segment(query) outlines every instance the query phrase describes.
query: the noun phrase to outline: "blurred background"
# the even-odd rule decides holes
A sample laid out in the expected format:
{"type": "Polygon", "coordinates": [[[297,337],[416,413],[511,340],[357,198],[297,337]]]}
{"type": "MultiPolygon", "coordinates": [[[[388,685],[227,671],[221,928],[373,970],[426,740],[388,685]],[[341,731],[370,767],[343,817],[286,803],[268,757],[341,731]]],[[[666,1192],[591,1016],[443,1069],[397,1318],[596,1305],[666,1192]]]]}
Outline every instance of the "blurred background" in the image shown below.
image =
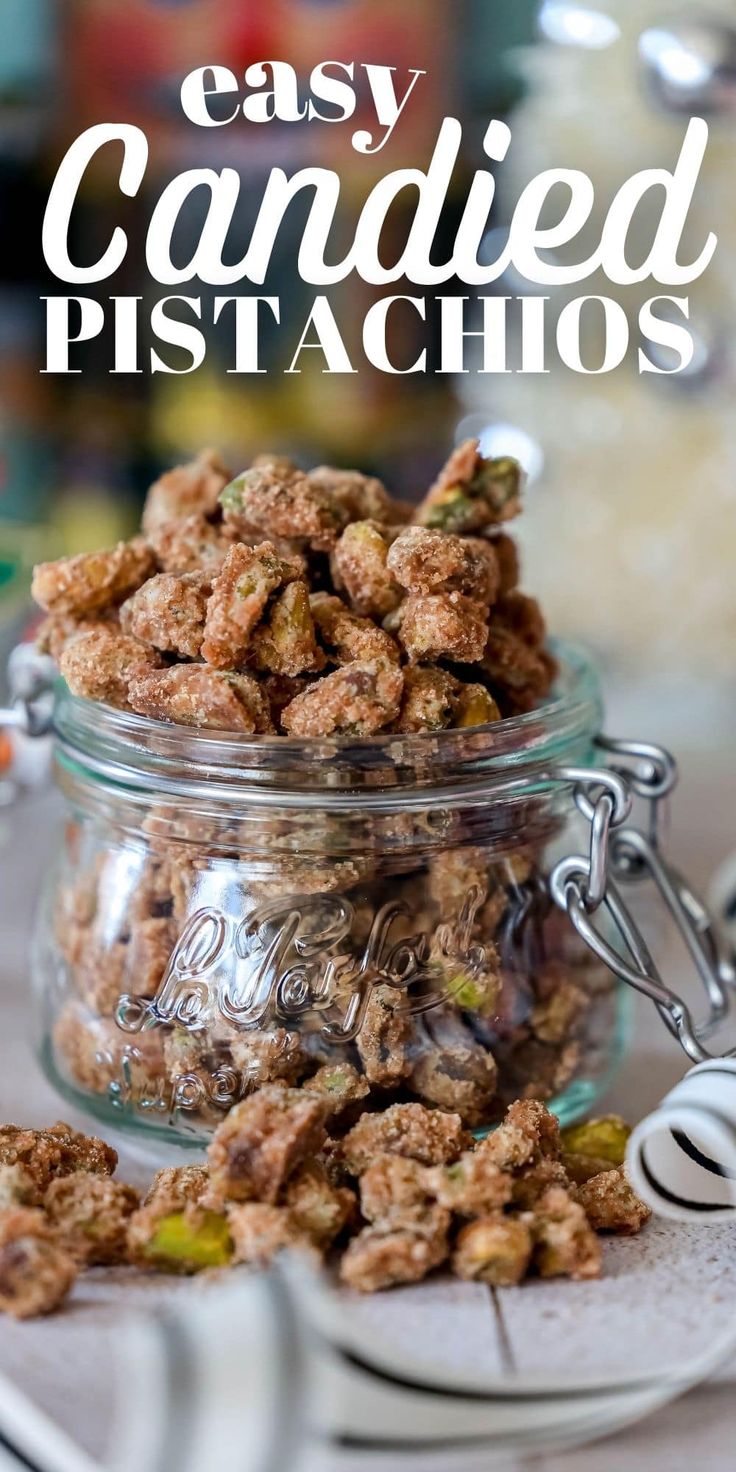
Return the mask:
{"type": "MultiPolygon", "coordinates": [[[[110,543],[134,527],[145,488],[161,469],[212,443],[237,470],[258,449],[286,450],[306,465],[328,460],[377,472],[400,494],[418,497],[455,440],[478,433],[486,451],[517,453],[530,472],[531,486],[522,529],[528,588],[543,600],[553,631],[585,638],[613,673],[702,691],[704,701],[733,683],[736,640],[736,417],[733,413],[736,225],[732,189],[736,124],[736,6],[733,1],[597,0],[582,4],[529,0],[124,0],[0,0],[0,640],[7,644],[28,615],[28,572],[33,560],[110,543]],[[307,77],[315,62],[331,57],[428,70],[388,146],[374,159],[375,175],[428,160],[444,114],[463,119],[467,153],[442,225],[451,238],[489,117],[505,117],[513,128],[489,248],[497,255],[503,226],[525,181],[552,164],[584,169],[593,178],[601,217],[618,185],[639,167],[674,166],[691,112],[708,117],[712,140],[692,214],[693,241],[715,228],[721,241],[710,272],[690,292],[697,349],[690,371],[674,377],[639,376],[635,350],[616,374],[581,378],[551,358],[549,375],[451,378],[435,374],[436,313],[428,302],[429,372],[397,381],[362,367],[358,376],[323,377],[319,354],[304,354],[300,376],[276,369],[255,380],[225,374],[231,343],[212,338],[204,368],[187,377],[109,377],[109,343],[89,344],[81,376],[42,377],[43,294],[64,289],[46,278],[40,248],[41,220],[50,184],[66,147],[83,129],[99,121],[134,121],[147,131],[152,159],[143,191],[124,206],[103,170],[94,170],[75,216],[77,239],[106,241],[121,218],[131,241],[129,261],[103,293],[154,295],[143,275],[141,242],[161,184],[181,169],[202,164],[237,166],[245,182],[244,225],[274,164],[291,171],[311,161],[341,170],[344,206],[352,217],[371,181],[365,162],[350,151],[348,128],[230,127],[204,135],[182,116],[178,87],[191,67],[215,60],[241,74],[251,61],[278,56],[307,77]]],[[[284,339],[297,341],[314,293],[299,280],[294,259],[302,221],[292,211],[264,289],[281,297],[284,339]]],[[[372,290],[354,280],[334,290],[336,316],[360,324],[372,290]]],[[[648,288],[628,288],[621,299],[633,324],[648,288]]],[[[532,290],[526,282],[503,280],[493,288],[506,296],[532,290]]],[[[588,282],[573,294],[622,289],[588,282]]],[[[400,237],[405,222],[397,210],[389,228],[400,237]]],[[[565,298],[550,303],[552,328],[565,298]]]]}

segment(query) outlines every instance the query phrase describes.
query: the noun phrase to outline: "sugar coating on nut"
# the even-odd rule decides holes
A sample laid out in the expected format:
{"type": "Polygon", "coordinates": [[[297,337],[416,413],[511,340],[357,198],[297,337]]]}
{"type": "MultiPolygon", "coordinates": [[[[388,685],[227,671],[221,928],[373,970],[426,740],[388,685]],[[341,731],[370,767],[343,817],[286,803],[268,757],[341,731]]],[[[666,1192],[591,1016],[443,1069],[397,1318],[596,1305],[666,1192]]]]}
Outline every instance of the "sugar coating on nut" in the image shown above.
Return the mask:
{"type": "Polygon", "coordinates": [[[161,572],[179,575],[198,572],[212,576],[220,567],[228,551],[239,539],[232,527],[213,523],[199,512],[180,520],[168,521],[154,528],[147,536],[161,572]]]}
{"type": "Polygon", "coordinates": [[[637,1233],[651,1216],[651,1211],[637,1196],[627,1179],[622,1168],[618,1167],[595,1175],[578,1187],[577,1198],[594,1230],[625,1235],[637,1233]]]}
{"type": "Polygon", "coordinates": [[[488,627],[485,612],[481,606],[459,593],[451,592],[427,595],[411,594],[402,605],[399,638],[410,660],[416,662],[448,659],[467,665],[482,660],[488,636],[488,627]]]}
{"type": "Polygon", "coordinates": [[[351,1241],[340,1262],[340,1278],[348,1286],[360,1292],[374,1292],[397,1285],[418,1282],[446,1259],[449,1250],[448,1235],[450,1215],[439,1206],[427,1209],[421,1218],[402,1225],[383,1223],[366,1227],[351,1241]]]}
{"type": "Polygon", "coordinates": [[[266,700],[258,683],[251,676],[231,674],[199,665],[176,665],[171,668],[134,677],[128,691],[130,706],[138,714],[183,725],[251,734],[256,732],[265,733],[273,729],[266,700]]]}
{"type": "Polygon", "coordinates": [[[451,455],[416,512],[415,518],[419,525],[455,533],[473,533],[512,519],[520,512],[524,476],[517,462],[507,457],[483,458],[480,454],[477,440],[469,439],[461,444],[451,455]]]}
{"type": "Polygon", "coordinates": [[[295,1251],[317,1265],[322,1258],[310,1234],[301,1226],[288,1208],[257,1201],[240,1203],[229,1203],[227,1209],[227,1221],[233,1245],[233,1259],[235,1263],[265,1266],[281,1251],[295,1251]]]}
{"type": "Polygon", "coordinates": [[[272,593],[297,577],[298,569],[281,558],[271,543],[265,542],[254,548],[237,543],[230,549],[213,581],[211,594],[208,600],[204,633],[201,649],[205,661],[218,669],[229,670],[238,669],[247,657],[252,633],[262,617],[272,593]]]}
{"type": "Polygon", "coordinates": [[[217,511],[220,493],[230,478],[230,474],[215,450],[207,449],[189,463],[172,469],[165,473],[149,489],[142,517],[142,529],[148,535],[155,532],[159,527],[195,514],[211,516],[217,511]]]}
{"type": "Polygon", "coordinates": [[[412,526],[403,530],[393,542],[387,554],[387,565],[399,585],[408,592],[421,595],[457,592],[487,608],[495,601],[499,587],[499,569],[492,543],[476,538],[466,538],[421,526],[412,526]]]}
{"type": "MultiPolygon", "coordinates": [[[[384,1154],[377,1157],[361,1175],[359,1180],[361,1213],[369,1223],[384,1222],[401,1223],[415,1220],[423,1214],[433,1197],[443,1206],[448,1206],[435,1189],[435,1178],[432,1170],[411,1158],[394,1154],[384,1154]]],[[[437,1172],[446,1168],[436,1167],[437,1172]]]]}
{"type": "Polygon", "coordinates": [[[196,659],[200,653],[203,638],[208,598],[211,593],[211,580],[209,575],[198,571],[181,574],[161,573],[151,578],[121,606],[120,620],[123,631],[160,651],[178,654],[185,658],[196,659]]]}
{"type": "Polygon", "coordinates": [[[20,1207],[0,1211],[0,1311],[19,1319],[48,1314],[60,1306],[66,1298],[77,1276],[77,1266],[74,1260],[56,1239],[40,1211],[20,1207]]]}
{"type": "Polygon", "coordinates": [[[59,614],[86,615],[120,602],[144,583],[156,571],[153,553],[143,537],[137,536],[129,542],[119,542],[113,549],[81,554],[37,566],[34,571],[31,594],[39,605],[48,612],[59,614]]]}
{"type": "Polygon", "coordinates": [[[394,1104],[379,1114],[364,1114],[343,1141],[343,1156],[348,1169],[359,1176],[379,1153],[386,1153],[407,1156],[426,1165],[442,1164],[457,1158],[468,1142],[469,1138],[458,1115],[438,1110],[431,1110],[418,1103],[394,1104]]]}
{"type": "Polygon", "coordinates": [[[335,584],[346,591],[352,608],[361,615],[382,619],[396,609],[402,597],[402,591],[388,564],[388,556],[391,543],[391,531],[378,521],[354,521],[345,528],[333,551],[332,558],[333,579],[335,584]]]}
{"type": "Polygon", "coordinates": [[[115,1264],[125,1260],[129,1219],[140,1204],[139,1193],[129,1186],[103,1175],[80,1172],[74,1175],[54,1180],[48,1188],[42,1204],[59,1242],[75,1261],[89,1266],[115,1264]]]}
{"type": "Polygon", "coordinates": [[[265,537],[273,536],[303,540],[316,550],[329,550],[334,544],[339,532],[348,519],[339,509],[334,499],[299,470],[272,462],[251,467],[225,487],[220,498],[226,524],[259,528],[265,537]]]}
{"type": "Polygon", "coordinates": [[[124,709],[130,706],[130,688],[133,681],[157,670],[163,662],[155,650],[132,636],[102,626],[97,629],[83,632],[66,644],[60,659],[61,672],[72,694],[124,709]]]}
{"type": "Polygon", "coordinates": [[[254,629],[250,642],[249,662],[258,670],[289,677],[321,670],[325,663],[325,656],[317,645],[314,622],[310,605],[308,585],[301,579],[290,583],[274,597],[271,607],[260,626],[254,629]]]}
{"type": "Polygon", "coordinates": [[[480,1216],[500,1210],[508,1204],[512,1197],[513,1184],[511,1176],[497,1165],[480,1149],[463,1152],[458,1160],[447,1165],[433,1167],[423,1179],[441,1205],[464,1217],[480,1216]]]}
{"type": "Polygon", "coordinates": [[[521,1219],[492,1214],[482,1216],[462,1227],[457,1237],[452,1258],[452,1271],[462,1279],[483,1282],[493,1286],[506,1287],[520,1283],[526,1275],[532,1255],[533,1239],[528,1225],[521,1219]]]}
{"type": "Polygon", "coordinates": [[[563,1186],[551,1186],[541,1197],[529,1215],[529,1223],[534,1243],[534,1263],[542,1278],[565,1276],[578,1281],[600,1276],[602,1264],[601,1246],[581,1204],[563,1186]]]}
{"type": "Polygon", "coordinates": [[[280,716],[283,729],[291,736],[312,737],[339,734],[370,735],[390,725],[398,716],[403,688],[403,674],[398,668],[381,664],[362,664],[355,662],[321,678],[287,705],[280,716]]]}
{"type": "Polygon", "coordinates": [[[289,1175],[309,1156],[317,1153],[325,1138],[326,1105],[315,1095],[298,1090],[269,1085],[234,1107],[216,1131],[208,1149],[209,1170],[212,1183],[225,1199],[236,1201],[261,1200],[274,1205],[289,1175]]]}
{"type": "Polygon", "coordinates": [[[52,1180],[81,1171],[111,1176],[117,1163],[117,1152],[97,1137],[82,1135],[60,1120],[48,1129],[40,1130],[28,1129],[11,1124],[0,1126],[0,1165],[21,1166],[33,1182],[35,1189],[42,1197],[52,1180]]]}

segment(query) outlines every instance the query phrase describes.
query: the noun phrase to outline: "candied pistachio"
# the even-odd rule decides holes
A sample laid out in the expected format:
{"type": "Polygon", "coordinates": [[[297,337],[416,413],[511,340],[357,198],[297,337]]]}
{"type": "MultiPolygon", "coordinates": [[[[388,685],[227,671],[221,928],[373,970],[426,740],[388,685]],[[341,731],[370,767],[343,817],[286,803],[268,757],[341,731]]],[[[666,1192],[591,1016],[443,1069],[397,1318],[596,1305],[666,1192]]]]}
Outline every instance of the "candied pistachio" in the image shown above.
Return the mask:
{"type": "Polygon", "coordinates": [[[354,1175],[361,1175],[379,1154],[385,1153],[408,1157],[427,1165],[441,1164],[456,1159],[471,1141],[458,1115],[414,1103],[391,1105],[379,1114],[364,1114],[345,1137],[342,1144],[342,1157],[348,1171],[354,1175]]]}
{"type": "Polygon", "coordinates": [[[284,561],[270,542],[264,542],[255,548],[238,543],[230,549],[212,585],[212,592],[208,601],[201,653],[207,663],[219,669],[236,670],[243,665],[249,650],[253,631],[261,619],[272,594],[298,576],[298,570],[292,563],[284,561]]]}
{"type": "Polygon", "coordinates": [[[397,731],[408,733],[439,730],[455,723],[457,681],[450,673],[438,667],[417,665],[404,670],[404,690],[400,714],[396,726],[397,731]]]}
{"type": "Polygon", "coordinates": [[[67,646],[80,635],[101,630],[111,632],[119,631],[119,609],[115,606],[86,616],[70,614],[51,614],[43,620],[36,633],[36,648],[40,654],[50,655],[58,664],[67,646]]]}
{"type": "Polygon", "coordinates": [[[188,573],[208,573],[211,578],[220,567],[229,549],[238,539],[233,528],[210,522],[204,515],[196,513],[181,520],[166,521],[147,534],[161,572],[182,576],[188,573]]]}
{"type": "Polygon", "coordinates": [[[620,1115],[610,1114],[566,1127],[562,1132],[562,1142],[564,1151],[572,1155],[602,1159],[614,1167],[621,1166],[624,1162],[627,1145],[631,1132],[631,1128],[620,1115]]]}
{"type": "Polygon", "coordinates": [[[159,1218],[152,1226],[150,1238],[144,1242],[136,1241],[136,1257],[163,1271],[193,1273],[206,1269],[226,1266],[233,1256],[233,1244],[226,1216],[202,1207],[195,1203],[191,1203],[182,1210],[159,1218]]]}
{"type": "Polygon", "coordinates": [[[585,1213],[592,1228],[599,1232],[612,1232],[621,1235],[632,1235],[637,1233],[652,1215],[651,1211],[636,1194],[627,1179],[622,1167],[602,1171],[578,1187],[577,1198],[585,1213]]]}
{"type": "Polygon", "coordinates": [[[432,1168],[425,1173],[425,1185],[429,1187],[440,1204],[459,1215],[470,1217],[483,1216],[502,1209],[511,1199],[513,1186],[511,1175],[499,1167],[483,1151],[476,1149],[462,1154],[458,1160],[447,1165],[432,1168]]]}
{"type": "Polygon", "coordinates": [[[346,590],[352,607],[358,614],[382,619],[398,606],[402,593],[387,564],[390,541],[386,528],[376,521],[357,521],[347,526],[336,545],[332,557],[334,580],[346,590]]]}
{"type": "Polygon", "coordinates": [[[235,1106],[215,1132],[208,1150],[211,1183],[224,1199],[238,1201],[260,1200],[274,1205],[287,1179],[306,1158],[314,1155],[325,1140],[324,1121],[328,1114],[324,1102],[315,1095],[271,1083],[235,1106]]]}
{"type": "Polygon", "coordinates": [[[445,659],[471,664],[482,659],[488,636],[488,629],[485,610],[459,592],[426,595],[410,594],[402,605],[402,614],[398,637],[412,663],[445,659]]]}
{"type": "Polygon", "coordinates": [[[523,474],[518,462],[509,457],[486,458],[480,455],[477,440],[468,440],[456,448],[415,514],[415,520],[421,525],[455,533],[472,533],[511,519],[520,512],[523,474]]]}
{"type": "Polygon", "coordinates": [[[577,1280],[600,1277],[602,1258],[600,1245],[583,1208],[563,1187],[554,1185],[544,1193],[530,1214],[530,1225],[534,1242],[534,1263],[542,1278],[565,1276],[577,1280]]]}
{"type": "Polygon", "coordinates": [[[331,1244],[355,1214],[357,1204],[355,1194],[349,1187],[332,1185],[325,1168],[318,1160],[309,1160],[297,1170],[286,1185],[283,1200],[299,1229],[307,1234],[317,1247],[326,1248],[331,1244]]]}
{"type": "Polygon", "coordinates": [[[522,1167],[513,1177],[512,1199],[515,1206],[523,1210],[530,1209],[536,1204],[550,1187],[557,1186],[568,1189],[571,1184],[563,1161],[546,1157],[522,1167]]]}
{"type": "Polygon", "coordinates": [[[266,1030],[254,1029],[237,1030],[227,1037],[233,1065],[239,1070],[246,1086],[252,1089],[281,1079],[290,1084],[297,1082],[307,1063],[302,1040],[298,1032],[279,1027],[266,1030]]]}
{"type": "Polygon", "coordinates": [[[139,714],[161,720],[202,728],[211,728],[249,733],[273,731],[266,697],[257,682],[247,675],[215,670],[203,665],[177,665],[170,668],[134,678],[129,689],[130,707],[139,714]]]}
{"type": "Polygon", "coordinates": [[[369,1096],[370,1090],[369,1082],[350,1062],[344,1062],[324,1064],[303,1084],[303,1088],[324,1098],[331,1116],[341,1114],[353,1104],[358,1105],[369,1096]]]}
{"type": "Polygon", "coordinates": [[[454,704],[454,717],[451,725],[457,728],[469,728],[497,722],[501,719],[501,713],[497,703],[484,686],[478,683],[467,683],[460,686],[454,704]]]}
{"type": "Polygon", "coordinates": [[[363,1022],[356,1041],[366,1078],[370,1084],[386,1088],[395,1086],[411,1072],[414,1031],[411,1017],[402,1004],[404,999],[401,993],[387,984],[372,987],[367,1003],[363,1022]]]}
{"type": "Polygon", "coordinates": [[[357,661],[398,665],[400,657],[398,646],[389,633],[375,625],[371,619],[360,616],[350,609],[336,596],[321,592],[311,595],[310,604],[313,617],[320,636],[334,659],[341,664],[357,661]]]}
{"type": "Polygon", "coordinates": [[[60,669],[70,691],[74,695],[124,709],[130,707],[130,685],[138,679],[156,671],[162,664],[160,656],[153,650],[135,638],[104,627],[80,634],[65,647],[60,660],[60,669]]]}
{"type": "Polygon", "coordinates": [[[487,608],[495,599],[498,591],[499,576],[495,553],[490,543],[476,538],[463,538],[450,533],[415,525],[402,530],[392,544],[387,556],[387,565],[399,585],[409,593],[423,595],[458,592],[487,608]]]}
{"type": "Polygon", "coordinates": [[[178,654],[184,658],[196,659],[199,655],[204,631],[207,603],[211,590],[211,583],[208,576],[199,572],[180,575],[161,573],[151,578],[122,605],[120,612],[120,623],[124,632],[159,650],[178,654]]]}
{"type": "Polygon", "coordinates": [[[215,450],[207,449],[190,462],[167,471],[149,488],[143,512],[142,525],[144,533],[152,533],[164,524],[196,514],[213,515],[217,509],[218,497],[230,474],[215,450]]]}
{"type": "Polygon", "coordinates": [[[324,657],[317,646],[307,584],[301,579],[288,584],[275,598],[266,620],[254,629],[250,643],[250,661],[255,668],[279,675],[294,677],[305,672],[317,671],[324,666],[324,657]]]}
{"type": "Polygon", "coordinates": [[[555,1160],[560,1155],[559,1124],[555,1117],[548,1112],[544,1105],[535,1100],[519,1100],[509,1107],[501,1124],[479,1145],[479,1149],[504,1170],[516,1171],[547,1156],[555,1160]]]}
{"type": "Polygon", "coordinates": [[[327,466],[318,466],[308,472],[308,480],[311,487],[321,495],[326,496],[343,522],[374,520],[381,522],[400,520],[398,503],[392,501],[380,480],[356,470],[327,466]]]}
{"type": "Polygon", "coordinates": [[[0,1126],[0,1166],[21,1167],[25,1176],[30,1177],[35,1194],[41,1197],[52,1180],[81,1171],[111,1175],[117,1163],[117,1153],[98,1138],[81,1134],[61,1120],[48,1129],[28,1129],[12,1124],[0,1126]]]}
{"type": "Polygon", "coordinates": [[[333,499],[300,471],[286,468],[273,463],[251,467],[234,479],[221,493],[220,500],[226,523],[259,527],[265,536],[274,536],[305,541],[315,550],[330,550],[347,519],[333,499]]]}
{"type": "Polygon", "coordinates": [[[319,1266],[321,1255],[309,1233],[298,1224],[288,1207],[253,1201],[237,1203],[228,1203],[227,1216],[234,1249],[233,1261],[237,1263],[264,1266],[278,1253],[285,1250],[296,1251],[313,1265],[319,1266]]]}
{"type": "Polygon", "coordinates": [[[480,1016],[492,1016],[496,1013],[501,982],[500,975],[496,969],[472,974],[462,970],[455,973],[447,983],[448,998],[462,1010],[474,1013],[480,1016]]]}
{"type": "Polygon", "coordinates": [[[361,1176],[359,1181],[361,1212],[367,1221],[375,1223],[401,1223],[416,1220],[425,1210],[434,1193],[429,1183],[429,1170],[413,1159],[391,1154],[382,1154],[377,1157],[361,1176]]]}
{"type": "Polygon", "coordinates": [[[464,1280],[484,1282],[497,1287],[513,1286],[521,1282],[528,1272],[532,1251],[532,1236],[527,1224],[521,1219],[494,1214],[482,1217],[467,1224],[459,1231],[452,1259],[452,1271],[464,1280]]]}
{"type": "Polygon", "coordinates": [[[42,1212],[24,1207],[17,1207],[0,1211],[0,1311],[21,1320],[53,1312],[66,1298],[77,1276],[77,1264],[56,1240],[42,1212]]]}
{"type": "Polygon", "coordinates": [[[410,1077],[412,1091],[433,1105],[457,1113],[468,1127],[475,1128],[488,1123],[491,1103],[495,1095],[497,1083],[497,1065],[490,1051],[477,1041],[460,1016],[447,1007],[426,1013],[424,1019],[425,1032],[421,1042],[421,1050],[413,1065],[410,1077]]]}
{"type": "Polygon", "coordinates": [[[57,614],[86,615],[120,602],[138,588],[156,571],[153,553],[143,537],[139,536],[128,542],[120,542],[112,549],[80,554],[36,566],[33,574],[32,597],[45,611],[57,614]]]}
{"type": "Polygon", "coordinates": [[[281,726],[289,735],[307,737],[322,736],[338,733],[357,735],[372,734],[391,724],[398,715],[403,687],[403,673],[396,667],[375,663],[363,664],[356,662],[345,666],[320,679],[292,700],[281,713],[281,726]]]}
{"type": "Polygon", "coordinates": [[[340,1279],[350,1287],[360,1292],[375,1292],[395,1285],[418,1282],[445,1260],[448,1254],[448,1234],[450,1215],[439,1206],[427,1208],[422,1217],[397,1226],[382,1223],[366,1227],[350,1242],[340,1264],[340,1279]]]}
{"type": "Polygon", "coordinates": [[[57,1179],[51,1183],[44,1197],[44,1210],[58,1240],[76,1261],[87,1265],[108,1265],[122,1262],[125,1258],[127,1229],[130,1218],[139,1205],[139,1194],[132,1187],[103,1175],[79,1172],[71,1176],[57,1179]]]}

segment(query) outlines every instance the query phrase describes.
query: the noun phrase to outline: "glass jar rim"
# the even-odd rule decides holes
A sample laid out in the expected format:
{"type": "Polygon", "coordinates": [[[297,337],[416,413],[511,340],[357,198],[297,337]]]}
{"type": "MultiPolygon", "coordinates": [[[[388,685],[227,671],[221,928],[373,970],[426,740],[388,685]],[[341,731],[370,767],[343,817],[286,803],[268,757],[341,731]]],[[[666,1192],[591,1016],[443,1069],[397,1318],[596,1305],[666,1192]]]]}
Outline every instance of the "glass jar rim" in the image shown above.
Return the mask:
{"type": "Polygon", "coordinates": [[[345,808],[357,802],[361,807],[410,802],[412,789],[425,804],[429,791],[450,801],[454,790],[466,797],[474,786],[485,792],[496,779],[554,762],[573,760],[601,728],[602,700],[597,672],[590,656],[582,648],[555,640],[551,645],[560,665],[551,697],[531,712],[479,727],[407,734],[380,734],[356,739],[353,735],[305,739],[284,736],[244,735],[164,723],[70,695],[63,682],[59,682],[54,719],[56,761],[64,772],[122,791],[153,794],[168,798],[203,798],[253,804],[345,808]]]}

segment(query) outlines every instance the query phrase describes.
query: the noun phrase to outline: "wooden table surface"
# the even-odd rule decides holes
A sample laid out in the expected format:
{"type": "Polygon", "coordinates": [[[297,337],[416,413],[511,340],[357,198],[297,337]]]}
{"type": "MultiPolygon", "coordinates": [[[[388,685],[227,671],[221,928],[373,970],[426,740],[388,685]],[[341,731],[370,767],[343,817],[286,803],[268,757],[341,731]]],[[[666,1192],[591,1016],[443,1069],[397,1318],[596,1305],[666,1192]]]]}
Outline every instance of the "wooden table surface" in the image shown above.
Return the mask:
{"type": "MultiPolygon", "coordinates": [[[[349,1305],[362,1322],[411,1355],[436,1359],[438,1352],[458,1370],[581,1376],[670,1366],[684,1368],[736,1324],[736,1227],[685,1228],[656,1221],[638,1239],[605,1243],[605,1278],[588,1284],[534,1282],[502,1293],[444,1278],[349,1305]]],[[[0,1320],[0,1369],[9,1374],[95,1456],[103,1453],[112,1395],[109,1344],[122,1305],[145,1304],[196,1291],[191,1283],[141,1279],[123,1288],[124,1275],[99,1270],[82,1280],[67,1311],[48,1320],[23,1325],[0,1320]]],[[[37,1125],[69,1113],[39,1074],[28,1036],[28,977],[26,952],[36,889],[55,814],[52,798],[29,798],[12,814],[0,812],[0,976],[3,1004],[0,1038],[0,1119],[37,1125]]],[[[575,1451],[544,1455],[533,1464],[544,1472],[677,1472],[701,1466],[712,1472],[732,1472],[736,1431],[736,1360],[679,1400],[622,1433],[575,1451]]],[[[671,851],[697,884],[704,886],[717,863],[736,847],[736,766],[715,723],[688,721],[678,735],[683,781],[672,829],[671,851]]],[[[606,1103],[633,1119],[650,1110],[684,1070],[684,1061],[648,1004],[637,1001],[633,1047],[606,1103]]],[[[632,703],[619,702],[615,729],[657,739],[667,725],[637,722],[632,703]]],[[[461,1472],[466,1462],[445,1454],[439,1458],[400,1462],[405,1472],[461,1472]]],[[[669,975],[683,974],[685,963],[678,950],[668,949],[669,975]]],[[[119,1173],[137,1179],[141,1163],[124,1154],[119,1173]]],[[[363,1462],[340,1456],[339,1472],[362,1472],[363,1462]]],[[[338,1472],[338,1465],[319,1457],[313,1472],[338,1472]]],[[[520,1472],[529,1460],[511,1457],[503,1465],[520,1472]]],[[[391,1460],[379,1463],[384,1472],[395,1472],[391,1460]]]]}

